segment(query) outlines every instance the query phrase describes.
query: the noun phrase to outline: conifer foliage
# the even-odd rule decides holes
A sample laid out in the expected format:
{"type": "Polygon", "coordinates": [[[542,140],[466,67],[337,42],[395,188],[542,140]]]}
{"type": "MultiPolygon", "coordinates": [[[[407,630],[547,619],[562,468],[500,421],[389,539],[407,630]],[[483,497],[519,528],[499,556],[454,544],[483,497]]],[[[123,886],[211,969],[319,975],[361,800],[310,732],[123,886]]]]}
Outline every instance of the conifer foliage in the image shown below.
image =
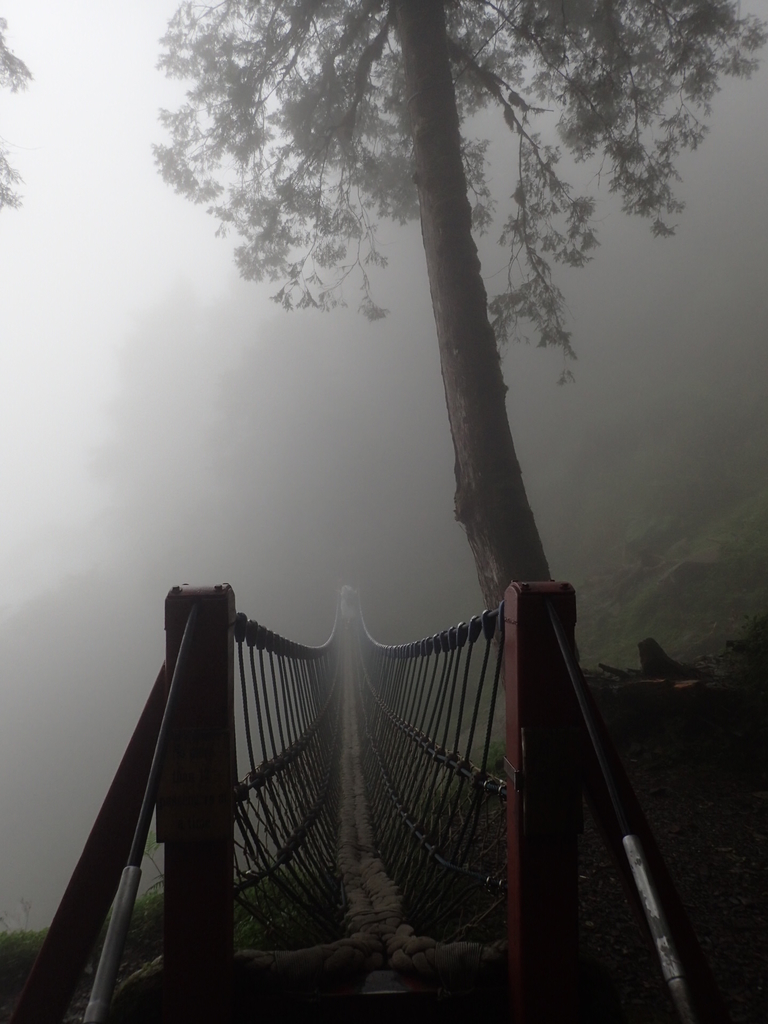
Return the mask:
{"type": "Polygon", "coordinates": [[[558,172],[562,148],[579,160],[598,159],[601,179],[620,196],[625,210],[649,219],[654,235],[670,235],[682,204],[676,192],[678,155],[702,142],[712,99],[723,75],[749,76],[764,40],[763,26],[728,0],[304,0],[228,0],[212,6],[183,2],[169,25],[160,64],[169,76],[190,82],[185,104],[160,114],[170,140],[155,151],[164,180],[194,202],[206,205],[224,232],[232,228],[240,238],[235,257],[243,277],[278,281],[277,300],[287,308],[313,306],[328,309],[345,300],[353,279],[361,286],[360,310],[372,321],[385,315],[370,287],[369,269],[387,264],[377,242],[377,222],[420,216],[456,459],[456,515],[468,533],[485,599],[495,603],[510,578],[548,578],[548,567],[527,500],[507,421],[497,345],[526,332],[572,356],[561,291],[553,279],[554,265],[584,266],[597,244],[593,222],[594,198],[574,191],[558,172]],[[471,133],[485,107],[497,110],[513,154],[510,175],[494,194],[486,159],[488,141],[471,133]],[[497,230],[508,270],[500,293],[487,297],[473,236],[490,228],[497,230]],[[560,145],[549,142],[555,124],[560,145]]]}
{"type": "MultiPolygon", "coordinates": [[[[32,76],[24,62],[13,53],[6,43],[7,21],[0,17],[0,88],[7,88],[14,92],[25,89],[32,76]]],[[[4,206],[16,208],[20,205],[21,199],[16,189],[21,180],[20,175],[9,162],[7,154],[7,143],[0,136],[0,211],[4,206]]]]}

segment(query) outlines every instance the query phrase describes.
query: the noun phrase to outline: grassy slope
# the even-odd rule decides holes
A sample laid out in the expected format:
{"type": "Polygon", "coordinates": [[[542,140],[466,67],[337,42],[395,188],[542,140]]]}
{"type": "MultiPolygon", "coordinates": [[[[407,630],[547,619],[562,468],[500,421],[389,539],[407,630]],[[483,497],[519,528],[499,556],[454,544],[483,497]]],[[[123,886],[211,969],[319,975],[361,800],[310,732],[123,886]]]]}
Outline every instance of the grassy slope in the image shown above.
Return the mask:
{"type": "Polygon", "coordinates": [[[582,660],[588,665],[602,660],[613,664],[637,666],[637,642],[651,635],[674,657],[686,659],[699,653],[716,652],[737,632],[745,616],[759,613],[768,607],[768,488],[763,489],[699,526],[690,536],[673,544],[651,565],[637,564],[586,582],[579,590],[580,623],[578,636],[582,660]]]}

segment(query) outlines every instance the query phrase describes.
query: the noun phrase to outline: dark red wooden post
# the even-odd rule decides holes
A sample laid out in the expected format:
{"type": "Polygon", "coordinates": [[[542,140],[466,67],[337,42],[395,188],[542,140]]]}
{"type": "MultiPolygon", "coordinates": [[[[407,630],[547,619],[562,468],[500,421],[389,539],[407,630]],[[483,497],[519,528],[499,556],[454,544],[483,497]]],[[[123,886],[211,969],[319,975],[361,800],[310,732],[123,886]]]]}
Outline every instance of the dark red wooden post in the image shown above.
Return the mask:
{"type": "Polygon", "coordinates": [[[583,820],[579,763],[582,738],[578,705],[552,630],[545,600],[552,601],[572,641],[576,616],[574,589],[567,583],[512,583],[505,594],[505,626],[506,742],[508,858],[508,914],[510,1001],[513,1024],[576,1024],[578,1013],[578,892],[577,837],[583,820]]]}
{"type": "Polygon", "coordinates": [[[213,587],[175,587],[167,596],[165,610],[167,675],[171,678],[188,614],[194,602],[201,602],[191,651],[172,725],[157,804],[157,839],[165,843],[163,1024],[227,1024],[232,1014],[233,929],[233,794],[234,772],[233,663],[234,592],[228,585],[213,587]]]}

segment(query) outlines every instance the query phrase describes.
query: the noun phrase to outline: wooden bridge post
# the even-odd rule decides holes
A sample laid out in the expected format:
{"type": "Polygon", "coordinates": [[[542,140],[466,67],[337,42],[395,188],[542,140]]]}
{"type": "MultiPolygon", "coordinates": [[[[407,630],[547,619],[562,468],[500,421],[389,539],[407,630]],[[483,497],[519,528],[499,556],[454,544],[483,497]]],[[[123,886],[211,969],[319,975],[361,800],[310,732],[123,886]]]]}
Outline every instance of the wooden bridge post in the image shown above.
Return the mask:
{"type": "Polygon", "coordinates": [[[568,583],[512,583],[505,594],[506,772],[507,776],[508,908],[510,1001],[513,1024],[576,1024],[578,1013],[578,893],[577,834],[582,830],[582,801],[579,762],[582,732],[578,706],[553,632],[545,601],[554,604],[571,642],[576,618],[574,590],[568,583]]]}
{"type": "Polygon", "coordinates": [[[234,593],[228,585],[212,587],[173,587],[165,604],[167,679],[171,678],[190,607],[201,602],[190,657],[176,708],[157,801],[157,837],[165,845],[163,1011],[163,1024],[208,1024],[232,1019],[233,924],[233,790],[234,776],[233,659],[234,593]]]}

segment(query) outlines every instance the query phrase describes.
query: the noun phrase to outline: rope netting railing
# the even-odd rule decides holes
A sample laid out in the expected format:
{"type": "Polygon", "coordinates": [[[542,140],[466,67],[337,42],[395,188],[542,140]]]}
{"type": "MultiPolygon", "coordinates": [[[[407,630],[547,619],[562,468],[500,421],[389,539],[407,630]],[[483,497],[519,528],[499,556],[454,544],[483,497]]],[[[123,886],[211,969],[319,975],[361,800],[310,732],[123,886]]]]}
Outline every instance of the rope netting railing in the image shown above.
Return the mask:
{"type": "Polygon", "coordinates": [[[341,687],[339,677],[339,645],[336,631],[322,647],[308,647],[286,639],[239,613],[235,625],[240,700],[239,753],[248,763],[238,766],[238,783],[235,794],[235,900],[262,926],[266,942],[285,948],[333,939],[341,933],[342,895],[337,867],[341,687]]]}
{"type": "Polygon", "coordinates": [[[314,972],[341,977],[353,970],[387,967],[444,981],[452,976],[453,959],[470,956],[473,972],[498,969],[504,959],[505,841],[505,785],[494,771],[503,757],[503,701],[500,608],[416,644],[388,648],[372,640],[365,629],[353,590],[342,588],[334,632],[324,647],[310,648],[288,641],[239,613],[235,626],[236,662],[239,668],[237,739],[240,763],[235,798],[235,900],[261,927],[248,962],[253,971],[289,971],[305,984],[314,972]],[[457,940],[493,940],[490,946],[470,943],[469,954],[457,940]]]}
{"type": "Polygon", "coordinates": [[[504,699],[500,682],[503,663],[503,605],[414,643],[392,646],[379,645],[369,634],[360,618],[356,633],[358,682],[365,739],[363,768],[377,844],[389,872],[401,890],[409,923],[419,932],[446,939],[502,937],[506,888],[506,784],[499,779],[504,747],[504,699]]]}

